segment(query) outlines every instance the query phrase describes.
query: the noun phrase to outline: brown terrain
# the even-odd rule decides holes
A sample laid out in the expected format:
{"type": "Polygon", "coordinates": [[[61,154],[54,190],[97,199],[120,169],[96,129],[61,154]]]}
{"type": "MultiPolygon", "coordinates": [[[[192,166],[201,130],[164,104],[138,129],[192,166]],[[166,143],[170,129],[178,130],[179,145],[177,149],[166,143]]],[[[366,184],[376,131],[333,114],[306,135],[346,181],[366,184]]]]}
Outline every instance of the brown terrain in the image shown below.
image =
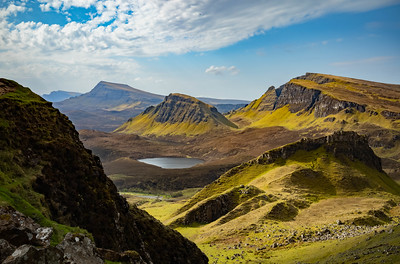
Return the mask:
{"type": "MultiPolygon", "coordinates": [[[[220,130],[209,125],[207,131],[193,135],[187,134],[177,126],[173,133],[165,134],[164,128],[175,124],[168,121],[156,123],[148,130],[140,130],[139,137],[135,132],[135,126],[118,132],[123,134],[101,132],[90,130],[80,130],[80,137],[86,147],[91,149],[101,158],[106,172],[113,180],[119,189],[164,190],[176,190],[192,187],[201,187],[209,183],[230,168],[274,148],[290,143],[305,137],[314,138],[326,135],[335,131],[353,131],[369,137],[369,144],[381,159],[384,170],[395,180],[400,180],[400,153],[398,149],[400,145],[400,98],[400,86],[316,73],[309,73],[293,79],[278,88],[270,87],[264,95],[247,106],[227,114],[226,117],[239,127],[220,130]],[[202,159],[204,163],[189,169],[164,169],[138,162],[137,159],[153,157],[188,157],[202,159]]],[[[204,123],[195,120],[205,120],[187,101],[183,95],[186,101],[178,111],[174,108],[179,102],[180,97],[167,97],[163,103],[150,110],[158,109],[157,115],[167,116],[171,119],[178,118],[183,123],[189,123],[199,131],[204,123]],[[168,102],[172,107],[161,107],[168,102]]],[[[135,122],[142,129],[143,123],[149,123],[148,119],[138,117],[135,122]]],[[[120,127],[129,125],[129,121],[120,127]]]]}
{"type": "Polygon", "coordinates": [[[209,133],[193,137],[145,137],[134,135],[108,133],[91,130],[80,130],[80,138],[85,145],[101,157],[106,174],[111,178],[119,189],[138,189],[150,191],[160,190],[164,191],[173,190],[178,190],[186,188],[201,187],[213,181],[227,170],[260,154],[267,150],[281,146],[302,138],[312,135],[305,131],[291,131],[281,127],[272,127],[257,129],[249,128],[240,132],[230,131],[223,133],[209,133]],[[164,169],[137,161],[137,159],[154,157],[190,157],[204,160],[204,163],[188,169],[164,169]]]}

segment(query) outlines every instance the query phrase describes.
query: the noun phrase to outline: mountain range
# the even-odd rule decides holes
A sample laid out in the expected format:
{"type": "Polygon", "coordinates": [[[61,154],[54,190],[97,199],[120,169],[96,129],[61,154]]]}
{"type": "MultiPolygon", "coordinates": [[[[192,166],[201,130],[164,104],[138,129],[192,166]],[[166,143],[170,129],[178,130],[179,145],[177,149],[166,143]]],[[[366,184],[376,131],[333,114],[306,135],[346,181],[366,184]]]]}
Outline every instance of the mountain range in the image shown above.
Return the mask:
{"type": "MultiPolygon", "coordinates": [[[[133,174],[129,171],[138,171],[135,159],[164,156],[193,157],[207,161],[197,168],[203,170],[198,176],[202,181],[190,179],[190,183],[198,183],[197,188],[218,176],[215,173],[216,166],[223,170],[230,166],[237,165],[272,148],[287,144],[304,137],[314,137],[323,136],[336,131],[352,131],[368,136],[368,142],[378,156],[382,158],[382,168],[394,179],[400,182],[400,108],[400,86],[323,74],[310,73],[293,79],[278,88],[270,87],[263,95],[246,106],[228,113],[224,117],[235,126],[217,125],[215,120],[202,114],[198,107],[205,104],[184,95],[172,95],[166,98],[164,102],[155,107],[149,108],[139,116],[133,118],[118,129],[116,133],[98,133],[91,131],[81,131],[81,137],[84,143],[100,155],[105,162],[105,170],[111,175],[117,175],[115,179],[118,187],[123,189],[150,186],[163,189],[165,176],[171,172],[155,168],[146,168],[153,172],[145,177],[146,172],[133,174]],[[124,144],[120,144],[121,133],[140,135],[137,139],[127,138],[124,144]],[[202,119],[201,125],[193,121],[202,119]],[[126,149],[125,144],[131,146],[126,149]],[[223,133],[219,132],[223,127],[223,133]],[[146,137],[152,135],[151,139],[146,137]]],[[[173,181],[178,189],[187,185],[182,181],[173,181]]]]}
{"type": "MultiPolygon", "coordinates": [[[[54,233],[50,247],[42,244],[38,250],[44,254],[57,250],[61,255],[68,240],[67,232],[78,232],[94,240],[101,258],[114,262],[127,256],[139,263],[206,263],[208,258],[211,262],[288,263],[352,263],[359,260],[363,263],[395,262],[399,256],[400,178],[400,86],[317,73],[309,73],[292,79],[278,88],[271,87],[259,98],[224,115],[211,105],[188,95],[172,94],[150,102],[154,95],[117,84],[101,82],[89,93],[56,104],[68,103],[81,111],[93,112],[106,125],[109,113],[138,110],[142,107],[141,113],[130,116],[112,133],[93,130],[80,130],[79,137],[71,122],[48,102],[13,81],[0,79],[0,103],[3,110],[0,114],[0,211],[11,216],[0,220],[12,219],[11,206],[44,227],[51,227],[54,233]],[[157,194],[186,192],[195,188],[200,191],[186,199],[158,201],[147,197],[130,206],[119,194],[116,189],[157,194]],[[194,157],[205,162],[189,169],[166,169],[143,163],[138,159],[155,157],[194,157]],[[147,99],[147,106],[128,103],[134,93],[147,99]],[[153,213],[170,228],[164,226],[138,207],[153,213]],[[179,235],[194,241],[196,245],[179,235]],[[106,105],[103,98],[109,98],[106,105]]],[[[24,241],[30,245],[10,245],[29,247],[38,242],[24,241]]],[[[8,233],[0,228],[0,235],[8,233]]],[[[11,244],[17,242],[8,237],[11,244]]]]}
{"type": "MultiPolygon", "coordinates": [[[[129,119],[138,115],[150,106],[157,105],[163,101],[164,96],[147,92],[137,89],[125,84],[114,83],[101,81],[89,92],[78,96],[61,101],[52,99],[57,95],[66,93],[69,94],[70,92],[60,92],[48,97],[49,101],[53,101],[55,106],[68,116],[78,130],[83,129],[93,129],[108,132],[113,131],[129,119]]],[[[202,98],[207,102],[212,104],[223,112],[228,112],[246,105],[249,101],[241,100],[202,98]]]]}
{"type": "Polygon", "coordinates": [[[67,99],[81,95],[83,93],[64,91],[59,90],[57,91],[53,91],[48,94],[43,94],[42,97],[43,98],[48,101],[51,102],[58,102],[63,101],[67,99]]]}

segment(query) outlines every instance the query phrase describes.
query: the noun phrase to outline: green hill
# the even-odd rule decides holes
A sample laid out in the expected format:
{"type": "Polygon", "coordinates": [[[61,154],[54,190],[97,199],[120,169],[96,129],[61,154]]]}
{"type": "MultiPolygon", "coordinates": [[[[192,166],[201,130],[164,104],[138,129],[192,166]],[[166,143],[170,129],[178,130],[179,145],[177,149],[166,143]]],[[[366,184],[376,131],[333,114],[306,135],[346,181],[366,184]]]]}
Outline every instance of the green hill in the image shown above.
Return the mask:
{"type": "MultiPolygon", "coordinates": [[[[232,260],[241,257],[249,259],[251,264],[273,254],[284,263],[293,263],[285,259],[285,250],[291,249],[293,255],[286,255],[289,260],[292,256],[299,261],[307,258],[298,256],[306,246],[312,251],[317,248],[325,254],[338,253],[346,248],[335,249],[330,242],[329,248],[323,249],[319,241],[328,241],[344,238],[357,237],[368,234],[380,226],[388,225],[393,227],[399,220],[400,212],[396,206],[400,199],[400,186],[382,171],[381,161],[368,145],[367,137],[351,132],[341,132],[315,139],[304,139],[288,145],[268,151],[258,157],[229,170],[218,179],[198,192],[181,207],[167,223],[195,241],[205,251],[210,258],[232,260]],[[274,248],[280,252],[270,251],[274,248]]],[[[316,261],[324,258],[316,252],[314,258],[308,258],[316,261]]]]}
{"type": "Polygon", "coordinates": [[[295,78],[277,89],[271,88],[261,97],[243,108],[236,110],[227,117],[241,127],[254,128],[281,126],[294,131],[306,130],[316,134],[326,134],[341,130],[348,131],[353,131],[369,137],[369,143],[379,157],[383,158],[383,167],[394,178],[400,180],[400,132],[400,85],[387,84],[317,73],[307,73],[306,75],[295,78]]]}
{"type": "Polygon", "coordinates": [[[132,118],[114,131],[118,133],[161,136],[164,135],[185,135],[190,136],[202,134],[212,131],[212,130],[237,128],[237,126],[231,122],[218,112],[216,108],[210,105],[204,103],[196,98],[180,94],[171,94],[165,98],[164,101],[155,107],[150,107],[137,117],[132,118]]]}

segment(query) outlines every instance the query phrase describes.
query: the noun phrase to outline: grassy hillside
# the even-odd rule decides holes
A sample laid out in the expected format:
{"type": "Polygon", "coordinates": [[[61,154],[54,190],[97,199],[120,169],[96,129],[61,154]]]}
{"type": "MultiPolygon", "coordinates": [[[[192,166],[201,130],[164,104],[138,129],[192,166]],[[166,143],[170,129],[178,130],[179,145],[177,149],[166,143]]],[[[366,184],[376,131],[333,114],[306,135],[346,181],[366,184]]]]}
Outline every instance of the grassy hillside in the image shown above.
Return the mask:
{"type": "Polygon", "coordinates": [[[280,126],[293,131],[308,131],[315,134],[328,134],[334,131],[355,131],[361,134],[369,136],[369,144],[380,157],[384,159],[384,167],[386,172],[390,173],[391,177],[400,181],[400,173],[398,169],[400,165],[400,155],[398,149],[400,142],[400,85],[386,84],[324,74],[309,73],[293,79],[277,89],[270,89],[262,96],[245,107],[230,114],[228,118],[243,128],[260,128],[280,126]]]}
{"type": "Polygon", "coordinates": [[[236,128],[236,125],[231,122],[218,112],[216,108],[204,103],[197,99],[186,95],[178,94],[170,94],[163,102],[155,107],[151,107],[138,116],[121,125],[115,132],[128,134],[151,135],[161,136],[168,135],[181,135],[192,136],[206,133],[216,129],[227,129],[236,128]]]}
{"type": "Polygon", "coordinates": [[[379,245],[384,241],[388,242],[382,247],[390,253],[383,259],[391,260],[398,253],[398,249],[393,247],[397,241],[394,236],[382,236],[371,242],[369,237],[375,232],[399,232],[398,228],[391,231],[400,221],[400,187],[380,169],[380,161],[369,148],[365,137],[360,137],[353,133],[342,132],[329,137],[312,140],[304,140],[269,151],[258,157],[232,169],[198,192],[170,217],[163,216],[163,221],[194,241],[205,251],[211,261],[221,261],[233,264],[236,260],[248,263],[294,263],[298,261],[328,263],[339,259],[347,263],[356,255],[370,263],[377,256],[377,252],[369,249],[368,245],[379,245]],[[313,252],[311,255],[302,252],[313,252]]]}

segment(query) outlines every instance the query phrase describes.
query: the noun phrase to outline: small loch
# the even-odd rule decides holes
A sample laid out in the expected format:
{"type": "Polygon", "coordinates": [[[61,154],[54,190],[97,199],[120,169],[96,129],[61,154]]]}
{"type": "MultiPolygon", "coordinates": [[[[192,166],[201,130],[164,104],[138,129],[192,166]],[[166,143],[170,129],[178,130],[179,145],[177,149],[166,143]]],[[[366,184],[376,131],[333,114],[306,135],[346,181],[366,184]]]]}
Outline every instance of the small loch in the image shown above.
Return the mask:
{"type": "Polygon", "coordinates": [[[200,164],[204,162],[203,160],[192,158],[187,158],[167,157],[161,157],[157,158],[150,158],[140,159],[137,161],[152,165],[160,167],[166,169],[179,169],[190,168],[198,164],[200,164]]]}

